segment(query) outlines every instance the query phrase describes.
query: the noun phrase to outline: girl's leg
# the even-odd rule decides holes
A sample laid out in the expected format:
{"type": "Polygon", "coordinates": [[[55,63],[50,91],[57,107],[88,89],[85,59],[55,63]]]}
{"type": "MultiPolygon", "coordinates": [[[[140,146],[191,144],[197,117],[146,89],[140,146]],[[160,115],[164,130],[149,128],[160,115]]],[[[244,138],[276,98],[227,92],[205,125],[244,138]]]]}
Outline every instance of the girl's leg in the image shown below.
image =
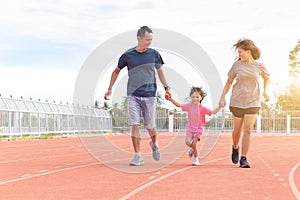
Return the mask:
{"type": "Polygon", "coordinates": [[[188,156],[191,157],[194,155],[194,152],[192,148],[193,138],[189,135],[187,134],[186,136],[185,143],[189,148],[190,146],[190,149],[188,153],[188,156]]]}
{"type": "Polygon", "coordinates": [[[193,150],[194,154],[194,158],[197,158],[198,156],[197,145],[198,139],[197,138],[193,138],[193,142],[191,146],[191,147],[193,150]]]}
{"type": "Polygon", "coordinates": [[[192,165],[194,165],[198,166],[200,164],[199,161],[198,157],[197,144],[198,139],[197,138],[193,138],[193,144],[191,146],[192,150],[193,148],[194,154],[194,158],[192,162],[192,165]]]}
{"type": "Polygon", "coordinates": [[[193,142],[193,138],[191,136],[187,135],[185,139],[185,144],[189,147],[191,147],[193,142]]]}

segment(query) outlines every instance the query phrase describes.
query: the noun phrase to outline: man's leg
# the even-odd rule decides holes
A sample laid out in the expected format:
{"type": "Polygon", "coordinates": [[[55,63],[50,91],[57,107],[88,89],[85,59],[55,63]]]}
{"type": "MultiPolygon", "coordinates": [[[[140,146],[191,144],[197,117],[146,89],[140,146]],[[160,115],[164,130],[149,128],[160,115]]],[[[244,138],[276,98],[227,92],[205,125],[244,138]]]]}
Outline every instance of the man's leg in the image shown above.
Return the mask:
{"type": "Polygon", "coordinates": [[[141,138],[139,129],[139,125],[132,125],[132,129],[131,132],[132,130],[131,136],[132,142],[134,149],[135,153],[140,152],[140,146],[141,138]]]}
{"type": "Polygon", "coordinates": [[[151,128],[153,129],[147,129],[149,134],[151,138],[150,145],[152,149],[152,153],[153,151],[152,155],[154,160],[159,161],[160,159],[160,152],[159,147],[157,141],[157,132],[155,128],[151,128]]]}
{"type": "Polygon", "coordinates": [[[157,137],[157,132],[156,128],[151,128],[153,129],[147,129],[147,130],[152,142],[155,143],[156,143],[157,137]]]}
{"type": "Polygon", "coordinates": [[[141,138],[139,129],[140,117],[140,110],[139,99],[135,97],[129,96],[128,99],[128,123],[131,127],[131,138],[133,146],[135,153],[135,155],[133,159],[130,163],[130,165],[135,166],[143,165],[144,163],[143,159],[141,155],[140,148],[141,138]]]}
{"type": "Polygon", "coordinates": [[[142,158],[140,150],[140,145],[141,139],[139,129],[139,125],[132,125],[132,131],[131,136],[133,147],[134,147],[135,155],[133,159],[130,163],[131,166],[139,166],[144,164],[143,158],[142,158]]]}

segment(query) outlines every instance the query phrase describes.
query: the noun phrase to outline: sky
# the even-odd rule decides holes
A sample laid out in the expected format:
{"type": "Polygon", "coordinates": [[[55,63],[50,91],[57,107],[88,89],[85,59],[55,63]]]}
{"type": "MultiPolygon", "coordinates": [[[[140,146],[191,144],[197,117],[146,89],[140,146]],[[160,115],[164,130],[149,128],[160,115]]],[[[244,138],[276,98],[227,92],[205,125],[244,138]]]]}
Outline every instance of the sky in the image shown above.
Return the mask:
{"type": "MultiPolygon", "coordinates": [[[[300,30],[299,26],[300,18],[297,0],[290,0],[275,2],[256,0],[249,1],[245,0],[230,0],[226,1],[220,0],[189,0],[185,1],[177,0],[133,0],[129,1],[113,0],[109,1],[103,0],[45,0],[41,1],[33,0],[11,0],[0,3],[0,91],[1,97],[8,97],[30,99],[38,99],[72,104],[74,87],[78,73],[88,56],[101,44],[114,36],[127,31],[136,30],[143,25],[147,25],[152,28],[166,29],[180,33],[192,39],[204,49],[215,64],[225,84],[227,74],[236,56],[231,46],[242,37],[251,38],[261,50],[262,54],[260,59],[270,71],[273,85],[279,90],[287,85],[288,63],[289,52],[295,47],[300,37],[300,30]]],[[[100,87],[94,98],[103,102],[103,96],[107,86],[100,87]]]]}

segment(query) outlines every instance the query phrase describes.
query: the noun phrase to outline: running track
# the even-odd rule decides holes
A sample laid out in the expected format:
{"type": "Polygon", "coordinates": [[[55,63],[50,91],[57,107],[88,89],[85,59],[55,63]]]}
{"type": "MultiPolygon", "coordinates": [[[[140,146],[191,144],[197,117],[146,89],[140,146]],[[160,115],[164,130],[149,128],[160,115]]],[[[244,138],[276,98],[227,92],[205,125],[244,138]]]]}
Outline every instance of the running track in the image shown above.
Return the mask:
{"type": "MultiPolygon", "coordinates": [[[[186,151],[173,163],[157,170],[145,173],[128,173],[112,169],[101,163],[85,148],[80,138],[67,138],[43,140],[0,142],[0,200],[28,199],[35,200],[88,199],[199,199],[254,199],[275,200],[300,199],[300,134],[289,135],[281,134],[276,136],[268,134],[253,135],[251,148],[248,158],[252,168],[248,169],[242,169],[230,162],[231,145],[230,135],[223,134],[219,139],[214,149],[208,155],[200,160],[201,166],[193,167],[186,151]]],[[[108,136],[111,142],[128,152],[132,152],[130,138],[123,135],[108,136]]],[[[165,147],[170,139],[166,136],[159,136],[161,150],[165,147]]],[[[142,139],[142,151],[149,152],[148,140],[142,139]]],[[[131,159],[118,159],[121,165],[127,166],[131,159]]],[[[147,167],[146,161],[142,167],[147,167]]]]}

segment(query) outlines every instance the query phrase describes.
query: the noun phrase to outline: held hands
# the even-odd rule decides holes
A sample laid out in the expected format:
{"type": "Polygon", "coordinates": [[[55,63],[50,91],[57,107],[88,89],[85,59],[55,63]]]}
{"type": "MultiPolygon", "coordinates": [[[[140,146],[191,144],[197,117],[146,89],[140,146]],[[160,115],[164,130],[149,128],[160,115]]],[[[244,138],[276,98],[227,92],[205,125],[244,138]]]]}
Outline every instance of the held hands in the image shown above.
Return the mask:
{"type": "Polygon", "coordinates": [[[219,102],[219,107],[221,108],[225,107],[227,103],[226,102],[225,98],[221,98],[219,102]]]}
{"type": "Polygon", "coordinates": [[[171,100],[170,94],[169,96],[166,92],[165,97],[166,100],[171,100]]]}
{"type": "Polygon", "coordinates": [[[172,98],[172,96],[169,90],[167,90],[165,94],[165,99],[167,100],[171,100],[172,98]]]}

